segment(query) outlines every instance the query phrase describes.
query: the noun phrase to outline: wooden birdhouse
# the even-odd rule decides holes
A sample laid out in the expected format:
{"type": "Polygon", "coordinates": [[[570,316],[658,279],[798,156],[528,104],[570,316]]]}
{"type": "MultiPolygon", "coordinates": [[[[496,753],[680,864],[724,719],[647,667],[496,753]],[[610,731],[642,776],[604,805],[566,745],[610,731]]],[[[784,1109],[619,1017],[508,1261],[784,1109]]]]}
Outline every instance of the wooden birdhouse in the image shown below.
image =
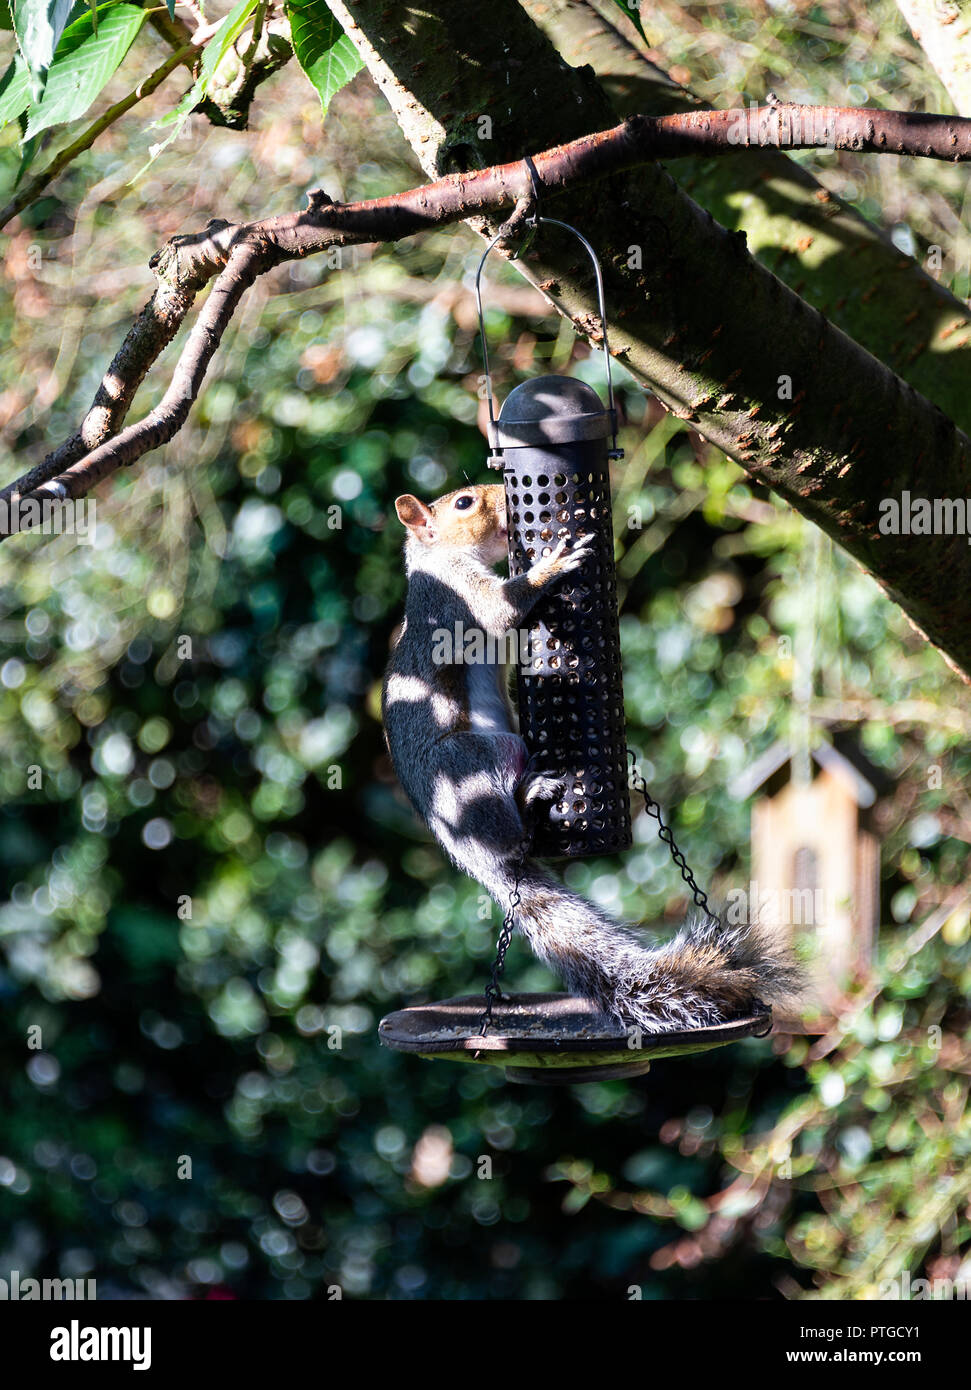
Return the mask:
{"type": "Polygon", "coordinates": [[[750,920],[755,920],[795,941],[811,975],[806,1000],[809,1015],[838,1016],[849,984],[869,972],[880,920],[880,850],[871,812],[887,788],[885,776],[867,761],[850,735],[816,732],[800,757],[789,743],[776,743],[731,788],[738,799],[751,799],[751,879],[744,906],[750,920]]]}

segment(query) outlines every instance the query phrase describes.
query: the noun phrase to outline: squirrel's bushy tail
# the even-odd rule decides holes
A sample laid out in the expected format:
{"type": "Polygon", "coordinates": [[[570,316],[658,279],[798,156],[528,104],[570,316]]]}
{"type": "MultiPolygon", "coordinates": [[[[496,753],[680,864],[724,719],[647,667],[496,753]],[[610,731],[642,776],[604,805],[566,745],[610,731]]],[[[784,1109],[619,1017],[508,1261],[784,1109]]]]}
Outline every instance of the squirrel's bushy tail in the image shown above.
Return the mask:
{"type": "MultiPolygon", "coordinates": [[[[755,1013],[759,1003],[773,1005],[796,999],[800,984],[800,970],[786,947],[756,925],[718,929],[705,922],[686,925],[672,940],[657,946],[646,945],[630,929],[601,914],[594,905],[561,885],[530,860],[519,880],[520,903],[514,918],[535,954],[560,977],[570,993],[595,1000],[606,1015],[651,1033],[706,1027],[755,1013]]],[[[485,885],[505,912],[515,885],[515,869],[508,861],[494,883],[485,885]]]]}

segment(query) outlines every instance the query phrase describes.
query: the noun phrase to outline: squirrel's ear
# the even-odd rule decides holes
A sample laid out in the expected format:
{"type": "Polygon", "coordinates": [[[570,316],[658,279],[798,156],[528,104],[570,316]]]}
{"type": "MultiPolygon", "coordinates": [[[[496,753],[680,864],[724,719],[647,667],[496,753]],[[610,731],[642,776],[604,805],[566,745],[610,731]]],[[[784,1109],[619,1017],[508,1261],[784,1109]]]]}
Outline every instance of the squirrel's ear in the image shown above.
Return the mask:
{"type": "Polygon", "coordinates": [[[397,498],[395,502],[395,510],[400,521],[415,534],[424,531],[427,536],[432,532],[433,516],[428,506],[412,495],[406,494],[397,498]]]}

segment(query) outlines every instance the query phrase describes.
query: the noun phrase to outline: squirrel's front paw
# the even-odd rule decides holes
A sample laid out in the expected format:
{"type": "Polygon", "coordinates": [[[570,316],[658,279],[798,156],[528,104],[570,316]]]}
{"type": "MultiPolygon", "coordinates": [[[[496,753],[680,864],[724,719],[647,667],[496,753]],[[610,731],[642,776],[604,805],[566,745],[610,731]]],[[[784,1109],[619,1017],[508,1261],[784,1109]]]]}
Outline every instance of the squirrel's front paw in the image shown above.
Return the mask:
{"type": "Polygon", "coordinates": [[[556,557],[558,571],[566,573],[579,569],[595,550],[596,538],[591,533],[580,537],[568,550],[570,543],[567,537],[560,541],[550,558],[556,557]]]}
{"type": "Polygon", "coordinates": [[[527,776],[520,785],[519,792],[523,807],[528,806],[537,801],[557,802],[561,799],[565,791],[565,782],[554,774],[538,772],[527,776]]]}
{"type": "Polygon", "coordinates": [[[592,535],[584,535],[573,544],[568,536],[560,539],[549,555],[537,561],[533,568],[541,579],[555,578],[578,570],[593,552],[597,539],[592,535]]]}

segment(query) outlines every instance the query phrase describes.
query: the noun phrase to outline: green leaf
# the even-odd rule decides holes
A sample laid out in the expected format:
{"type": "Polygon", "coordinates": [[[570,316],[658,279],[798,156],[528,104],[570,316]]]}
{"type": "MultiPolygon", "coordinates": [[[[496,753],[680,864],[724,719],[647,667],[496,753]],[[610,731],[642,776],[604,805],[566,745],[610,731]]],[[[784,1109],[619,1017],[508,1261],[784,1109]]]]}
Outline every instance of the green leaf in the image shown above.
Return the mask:
{"type": "Polygon", "coordinates": [[[615,0],[615,4],[621,9],[629,20],[633,23],[641,37],[649,44],[649,41],[641,23],[638,0],[630,0],[630,3],[625,3],[625,0],[615,0]]]}
{"type": "MultiPolygon", "coordinates": [[[[31,101],[31,77],[29,69],[22,56],[17,54],[0,79],[0,129],[26,111],[31,101]]],[[[54,59],[54,63],[74,49],[92,30],[88,22],[84,3],[75,5],[71,15],[72,22],[62,36],[54,59]],[[78,19],[86,21],[86,27],[79,31],[75,28],[78,19]]],[[[102,5],[101,9],[106,9],[108,5],[102,5]]]]}
{"type": "Polygon", "coordinates": [[[231,12],[225,17],[204,48],[198,75],[193,85],[186,93],[175,109],[153,124],[156,128],[167,125],[174,127],[166,139],[150,147],[148,160],[134,177],[139,179],[155,159],[178,135],[193,109],[206,95],[216,69],[246,27],[259,0],[241,0],[231,12]]]}
{"type": "Polygon", "coordinates": [[[39,137],[31,139],[26,139],[21,147],[21,158],[14,182],[14,191],[18,188],[29,169],[40,145],[39,137]]]}
{"type": "Polygon", "coordinates": [[[34,99],[41,100],[49,69],[60,38],[68,23],[74,0],[14,0],[13,19],[18,44],[31,75],[31,82],[34,99]]]}
{"type": "Polygon", "coordinates": [[[298,61],[320,97],[324,116],[333,96],[355,76],[362,66],[362,60],[353,44],[329,9],[324,0],[288,0],[286,8],[290,21],[292,42],[298,61]]]}
{"type": "Polygon", "coordinates": [[[224,19],[204,48],[197,79],[175,109],[155,124],[160,126],[178,122],[179,128],[193,108],[206,96],[210,82],[221,61],[244,30],[259,0],[241,0],[224,19]]]}
{"type": "Polygon", "coordinates": [[[30,78],[24,59],[18,54],[8,67],[0,81],[0,129],[23,113],[27,108],[30,98],[30,78]]]}
{"type": "Polygon", "coordinates": [[[94,16],[92,11],[75,21],[65,33],[50,68],[43,100],[31,109],[26,133],[29,138],[52,126],[76,120],[89,108],[120,64],[146,17],[146,12],[136,5],[123,4],[98,6],[102,16],[96,33],[94,16]]]}
{"type": "Polygon", "coordinates": [[[0,0],[0,30],[5,31],[11,31],[13,28],[13,22],[12,13],[10,7],[10,0],[0,0]]]}

